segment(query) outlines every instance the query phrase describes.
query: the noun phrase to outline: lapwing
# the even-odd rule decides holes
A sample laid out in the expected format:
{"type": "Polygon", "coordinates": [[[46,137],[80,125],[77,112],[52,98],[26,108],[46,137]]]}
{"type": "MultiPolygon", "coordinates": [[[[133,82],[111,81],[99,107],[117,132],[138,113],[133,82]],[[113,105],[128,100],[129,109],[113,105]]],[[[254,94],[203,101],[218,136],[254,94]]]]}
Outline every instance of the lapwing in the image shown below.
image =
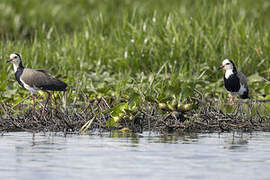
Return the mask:
{"type": "Polygon", "coordinates": [[[226,90],[230,92],[232,96],[232,105],[234,105],[234,100],[235,96],[239,96],[241,99],[245,99],[249,98],[249,91],[246,77],[242,72],[238,71],[235,65],[232,60],[226,59],[224,60],[223,60],[222,64],[220,67],[220,69],[224,69],[225,71],[224,78],[224,82],[226,90]]]}
{"type": "Polygon", "coordinates": [[[67,84],[62,81],[58,79],[57,79],[49,74],[48,71],[40,69],[36,69],[24,68],[21,57],[18,53],[12,53],[10,56],[9,60],[6,62],[11,62],[13,65],[14,70],[16,79],[20,85],[31,92],[33,103],[34,113],[35,111],[35,98],[34,94],[38,91],[40,90],[45,91],[48,95],[48,97],[43,108],[43,110],[42,114],[44,115],[45,109],[48,102],[50,98],[50,92],[48,91],[65,91],[67,87],[67,84]]]}

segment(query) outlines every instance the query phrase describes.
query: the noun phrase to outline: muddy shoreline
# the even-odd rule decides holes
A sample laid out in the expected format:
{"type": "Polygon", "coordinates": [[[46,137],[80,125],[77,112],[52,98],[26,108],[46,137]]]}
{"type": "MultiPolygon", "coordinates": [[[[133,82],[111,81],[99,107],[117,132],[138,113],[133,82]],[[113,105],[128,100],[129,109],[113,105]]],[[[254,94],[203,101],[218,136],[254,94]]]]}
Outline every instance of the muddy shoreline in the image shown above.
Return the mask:
{"type": "Polygon", "coordinates": [[[211,103],[199,104],[198,108],[188,111],[164,111],[159,108],[157,104],[148,102],[140,105],[132,119],[127,116],[122,116],[116,124],[115,126],[108,126],[108,121],[112,118],[110,109],[106,102],[98,100],[100,101],[94,101],[85,105],[75,105],[71,106],[65,110],[59,106],[49,106],[44,117],[41,116],[42,108],[37,109],[37,113],[33,114],[31,106],[25,110],[17,111],[9,110],[12,106],[5,104],[0,104],[1,109],[3,113],[0,117],[0,132],[15,131],[29,131],[36,132],[45,131],[79,133],[95,130],[104,131],[119,130],[123,132],[127,132],[140,133],[144,131],[152,131],[160,133],[192,133],[215,132],[226,132],[239,131],[243,132],[264,131],[270,131],[270,115],[262,115],[258,113],[252,116],[239,112],[234,114],[230,113],[225,113],[217,107],[213,106],[211,103]]]}

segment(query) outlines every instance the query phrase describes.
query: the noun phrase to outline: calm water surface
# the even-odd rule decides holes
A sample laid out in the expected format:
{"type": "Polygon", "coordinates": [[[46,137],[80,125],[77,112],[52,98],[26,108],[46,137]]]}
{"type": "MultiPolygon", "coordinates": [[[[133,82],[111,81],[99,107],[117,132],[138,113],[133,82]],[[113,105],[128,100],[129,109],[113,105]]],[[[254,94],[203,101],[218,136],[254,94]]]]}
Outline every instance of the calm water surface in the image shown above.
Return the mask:
{"type": "Polygon", "coordinates": [[[0,177],[5,180],[20,179],[32,180],[41,179],[62,179],[66,180],[73,179],[92,179],[103,180],[115,179],[119,180],[138,179],[143,180],[156,179],[154,180],[164,179],[168,180],[173,179],[220,179],[224,180],[237,179],[259,179],[270,180],[270,133],[236,134],[203,134],[189,135],[177,137],[173,136],[168,136],[164,137],[147,133],[141,134],[134,137],[125,137],[113,136],[109,134],[97,135],[69,135],[65,137],[60,134],[49,133],[45,134],[35,134],[23,132],[17,132],[15,133],[6,133],[0,136],[0,177]]]}

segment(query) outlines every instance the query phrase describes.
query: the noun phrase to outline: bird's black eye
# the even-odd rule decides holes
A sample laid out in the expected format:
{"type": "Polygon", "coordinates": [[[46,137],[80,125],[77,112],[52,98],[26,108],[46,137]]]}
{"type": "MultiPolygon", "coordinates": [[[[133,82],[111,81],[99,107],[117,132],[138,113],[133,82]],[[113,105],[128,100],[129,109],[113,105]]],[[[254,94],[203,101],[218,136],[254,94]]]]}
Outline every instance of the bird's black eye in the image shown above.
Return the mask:
{"type": "Polygon", "coordinates": [[[230,63],[226,63],[226,65],[230,65],[230,63]]]}

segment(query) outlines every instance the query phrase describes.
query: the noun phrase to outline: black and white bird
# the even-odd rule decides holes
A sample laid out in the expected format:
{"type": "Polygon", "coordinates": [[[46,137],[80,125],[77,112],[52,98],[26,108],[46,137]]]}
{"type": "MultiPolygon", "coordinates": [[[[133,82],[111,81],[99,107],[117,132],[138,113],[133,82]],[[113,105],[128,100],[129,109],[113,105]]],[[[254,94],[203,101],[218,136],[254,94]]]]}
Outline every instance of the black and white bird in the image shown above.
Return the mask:
{"type": "Polygon", "coordinates": [[[65,91],[67,86],[67,84],[62,81],[55,78],[49,74],[48,75],[48,71],[40,69],[36,69],[24,68],[20,55],[16,53],[12,53],[10,56],[9,60],[6,62],[11,62],[13,65],[14,70],[16,79],[21,86],[30,91],[32,96],[33,102],[34,112],[35,110],[35,98],[34,94],[38,91],[41,90],[45,91],[48,95],[48,97],[44,106],[42,115],[43,114],[46,106],[50,98],[50,92],[48,91],[65,91]]]}
{"type": "Polygon", "coordinates": [[[226,59],[224,60],[223,60],[222,64],[220,67],[220,69],[224,69],[225,71],[224,78],[224,82],[226,90],[230,92],[232,96],[232,103],[234,106],[234,100],[235,96],[239,96],[241,99],[245,99],[249,98],[249,92],[247,80],[246,76],[241,72],[237,70],[236,66],[235,65],[232,60],[226,59]]]}

